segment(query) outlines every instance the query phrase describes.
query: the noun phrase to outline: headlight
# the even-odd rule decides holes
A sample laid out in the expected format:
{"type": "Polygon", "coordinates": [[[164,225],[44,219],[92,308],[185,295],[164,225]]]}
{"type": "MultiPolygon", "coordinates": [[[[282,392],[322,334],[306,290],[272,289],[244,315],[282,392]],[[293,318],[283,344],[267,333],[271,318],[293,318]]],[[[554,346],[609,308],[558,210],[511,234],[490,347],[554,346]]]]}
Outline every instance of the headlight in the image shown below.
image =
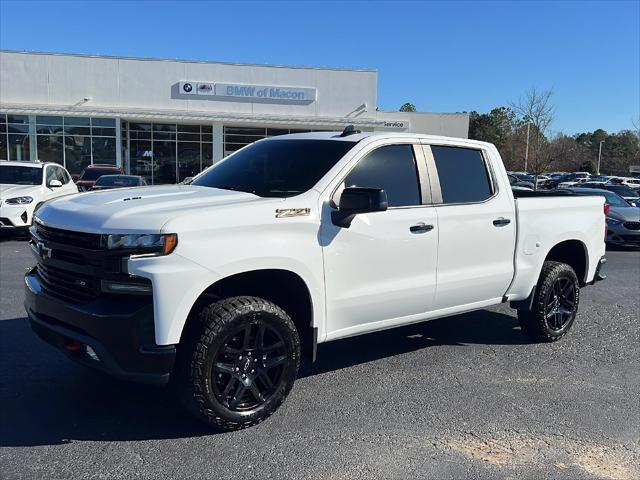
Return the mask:
{"type": "Polygon", "coordinates": [[[111,250],[118,249],[134,250],[143,253],[155,253],[163,255],[170,254],[177,246],[177,234],[111,234],[104,236],[104,242],[107,248],[111,250]]]}
{"type": "Polygon", "coordinates": [[[7,199],[4,203],[11,205],[22,205],[29,204],[33,202],[33,197],[29,196],[23,196],[19,197],[16,197],[7,199]]]}
{"type": "Polygon", "coordinates": [[[623,223],[622,221],[611,217],[607,217],[606,220],[607,224],[612,226],[616,226],[621,224],[623,223]]]}

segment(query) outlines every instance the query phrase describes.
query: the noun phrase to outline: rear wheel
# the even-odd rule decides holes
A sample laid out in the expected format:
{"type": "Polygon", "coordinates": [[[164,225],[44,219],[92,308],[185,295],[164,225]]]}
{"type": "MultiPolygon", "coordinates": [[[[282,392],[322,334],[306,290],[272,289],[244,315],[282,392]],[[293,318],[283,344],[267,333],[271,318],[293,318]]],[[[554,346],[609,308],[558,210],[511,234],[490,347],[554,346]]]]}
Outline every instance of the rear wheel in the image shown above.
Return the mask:
{"type": "Polygon", "coordinates": [[[300,343],[296,329],[290,317],[280,308],[271,302],[255,297],[233,297],[210,304],[199,312],[199,326],[184,347],[178,368],[180,395],[186,407],[211,426],[225,430],[239,429],[254,425],[271,415],[282,403],[293,386],[300,363],[300,343]]]}
{"type": "Polygon", "coordinates": [[[523,333],[536,341],[547,342],[558,341],[571,327],[576,317],[579,301],[579,281],[574,271],[568,264],[552,261],[546,261],[543,266],[536,290],[532,308],[530,311],[518,310],[518,317],[523,333]]]}

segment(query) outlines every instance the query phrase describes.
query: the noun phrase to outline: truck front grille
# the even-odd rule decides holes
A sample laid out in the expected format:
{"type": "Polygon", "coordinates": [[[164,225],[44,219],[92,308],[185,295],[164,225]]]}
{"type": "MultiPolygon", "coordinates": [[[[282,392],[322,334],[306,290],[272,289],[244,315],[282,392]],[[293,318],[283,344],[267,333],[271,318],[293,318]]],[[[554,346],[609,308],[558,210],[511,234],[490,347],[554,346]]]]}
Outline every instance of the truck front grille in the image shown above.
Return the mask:
{"type": "Polygon", "coordinates": [[[72,231],[50,227],[36,222],[36,231],[39,236],[44,239],[61,244],[88,249],[96,250],[101,248],[101,235],[97,234],[72,231]]]}
{"type": "Polygon", "coordinates": [[[37,271],[43,286],[48,293],[71,303],[83,304],[88,303],[97,297],[100,292],[100,287],[99,280],[67,270],[38,263],[37,267],[37,271]]]}
{"type": "Polygon", "coordinates": [[[60,229],[37,223],[31,231],[31,244],[37,260],[37,273],[41,281],[42,287],[48,294],[66,302],[80,305],[90,303],[102,296],[119,296],[117,292],[102,290],[102,282],[126,283],[130,282],[151,284],[148,280],[136,278],[134,281],[123,269],[123,262],[126,261],[127,252],[111,251],[101,245],[101,235],[60,229]]]}

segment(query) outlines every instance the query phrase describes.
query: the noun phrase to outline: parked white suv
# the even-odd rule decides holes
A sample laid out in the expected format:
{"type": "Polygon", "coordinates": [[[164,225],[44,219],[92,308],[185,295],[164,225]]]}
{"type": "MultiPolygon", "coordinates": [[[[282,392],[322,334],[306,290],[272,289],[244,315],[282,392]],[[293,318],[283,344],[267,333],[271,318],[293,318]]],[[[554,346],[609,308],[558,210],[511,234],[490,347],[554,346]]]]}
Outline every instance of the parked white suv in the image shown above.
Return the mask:
{"type": "Polygon", "coordinates": [[[198,175],[190,185],[162,186],[81,194],[49,202],[39,211],[31,234],[37,266],[26,275],[26,308],[33,331],[78,362],[126,379],[159,383],[173,379],[186,406],[207,424],[225,429],[243,428],[261,421],[277,409],[292,388],[304,350],[313,358],[318,343],[479,309],[508,301],[516,309],[524,333],[539,341],[556,341],[569,330],[577,314],[580,288],[603,278],[599,271],[604,259],[605,218],[603,198],[539,192],[516,192],[516,200],[496,147],[479,141],[409,134],[363,133],[347,128],[344,132],[297,134],[261,140],[242,149],[198,175]]]}
{"type": "Polygon", "coordinates": [[[0,165],[0,228],[11,229],[31,226],[34,210],[44,202],[53,198],[79,192],[67,171],[61,166],[55,163],[25,162],[27,161],[7,162],[2,161],[0,165]]]}

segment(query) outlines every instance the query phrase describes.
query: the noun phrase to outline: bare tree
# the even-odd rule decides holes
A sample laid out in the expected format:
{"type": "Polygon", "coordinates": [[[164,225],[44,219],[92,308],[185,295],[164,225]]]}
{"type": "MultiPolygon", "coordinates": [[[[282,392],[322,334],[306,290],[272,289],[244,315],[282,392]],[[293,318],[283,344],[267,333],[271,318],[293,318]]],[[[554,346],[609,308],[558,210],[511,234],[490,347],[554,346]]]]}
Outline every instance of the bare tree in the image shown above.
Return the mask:
{"type": "Polygon", "coordinates": [[[514,110],[523,124],[529,124],[530,136],[528,151],[529,163],[532,167],[533,172],[536,176],[543,172],[550,164],[552,157],[546,136],[552,123],[554,118],[555,108],[552,102],[553,90],[539,90],[535,87],[532,87],[521,97],[515,102],[510,103],[510,107],[514,110]]]}

